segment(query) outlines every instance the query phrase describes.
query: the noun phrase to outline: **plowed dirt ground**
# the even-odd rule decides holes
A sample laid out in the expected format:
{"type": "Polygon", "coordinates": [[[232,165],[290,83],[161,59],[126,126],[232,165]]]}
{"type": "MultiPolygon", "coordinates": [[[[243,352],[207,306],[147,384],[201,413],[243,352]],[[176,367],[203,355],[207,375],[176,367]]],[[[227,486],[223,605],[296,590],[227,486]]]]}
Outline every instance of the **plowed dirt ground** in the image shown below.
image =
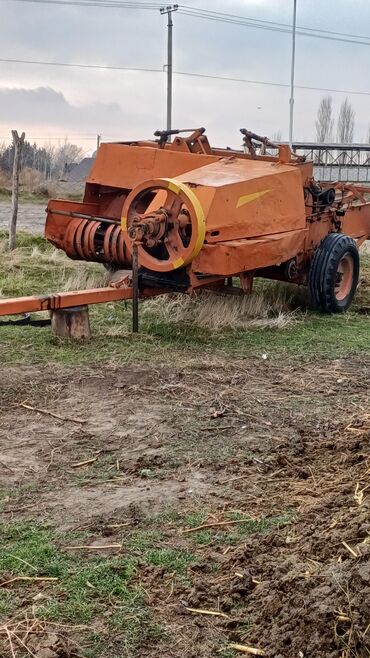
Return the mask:
{"type": "Polygon", "coordinates": [[[76,656],[170,658],[228,658],[239,654],[232,644],[248,646],[271,658],[334,658],[370,655],[370,462],[369,355],[338,359],[275,360],[251,357],[240,359],[221,356],[200,356],[175,365],[131,364],[87,366],[2,366],[0,384],[1,426],[0,482],[2,487],[0,572],[1,656],[49,658],[76,656]]]}

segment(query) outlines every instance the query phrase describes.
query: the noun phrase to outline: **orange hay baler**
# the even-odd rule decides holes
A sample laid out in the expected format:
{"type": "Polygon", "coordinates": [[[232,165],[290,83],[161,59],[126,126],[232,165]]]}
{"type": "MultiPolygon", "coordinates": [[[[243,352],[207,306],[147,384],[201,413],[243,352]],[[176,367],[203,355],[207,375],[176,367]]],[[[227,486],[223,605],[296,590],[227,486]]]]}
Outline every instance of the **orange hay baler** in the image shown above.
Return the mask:
{"type": "MultiPolygon", "coordinates": [[[[115,278],[114,287],[105,289],[109,298],[135,298],[135,328],[137,328],[137,297],[175,291],[190,292],[202,287],[227,290],[235,277],[239,277],[242,291],[251,293],[254,278],[260,276],[309,286],[312,305],[324,312],[343,312],[350,306],[356,289],[359,273],[359,245],[370,236],[370,203],[365,200],[366,188],[336,182],[320,184],[313,179],[313,164],[296,155],[285,145],[274,145],[267,139],[243,129],[245,151],[211,148],[203,128],[193,131],[171,131],[175,138],[169,143],[167,132],[156,132],[157,140],[101,144],[87,181],[82,203],[53,199],[48,203],[45,237],[73,259],[101,262],[110,269],[131,271],[115,278]],[[275,151],[276,155],[257,154],[256,141],[275,151]]],[[[77,291],[78,303],[94,303],[93,291],[77,291]],[[89,292],[89,302],[82,297],[89,292]]],[[[57,308],[71,302],[54,296],[51,307],[45,300],[43,308],[57,308]]],[[[1,300],[0,313],[4,311],[6,300],[1,300]]],[[[100,289],[98,301],[104,301],[104,295],[100,289]]]]}

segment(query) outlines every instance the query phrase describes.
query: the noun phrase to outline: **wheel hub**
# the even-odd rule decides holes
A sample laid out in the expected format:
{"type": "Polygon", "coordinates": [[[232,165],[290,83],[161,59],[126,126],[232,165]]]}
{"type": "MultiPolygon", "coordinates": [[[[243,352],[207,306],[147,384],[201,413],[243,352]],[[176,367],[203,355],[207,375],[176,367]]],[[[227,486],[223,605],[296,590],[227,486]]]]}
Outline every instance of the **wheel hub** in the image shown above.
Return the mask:
{"type": "Polygon", "coordinates": [[[353,279],[353,260],[348,254],[344,254],[344,255],[339,262],[336,275],[335,292],[336,300],[341,301],[347,297],[351,290],[353,279]]]}

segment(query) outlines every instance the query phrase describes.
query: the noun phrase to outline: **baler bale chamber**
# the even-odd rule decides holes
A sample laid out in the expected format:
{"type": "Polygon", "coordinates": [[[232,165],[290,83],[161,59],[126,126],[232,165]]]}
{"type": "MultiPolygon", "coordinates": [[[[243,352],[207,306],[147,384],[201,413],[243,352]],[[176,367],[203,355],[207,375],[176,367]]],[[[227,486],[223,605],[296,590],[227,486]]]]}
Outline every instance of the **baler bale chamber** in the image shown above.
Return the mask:
{"type": "Polygon", "coordinates": [[[254,277],[259,276],[308,285],[314,305],[327,313],[345,311],[351,303],[357,285],[359,265],[358,246],[370,235],[370,208],[363,195],[365,191],[358,187],[334,183],[321,186],[313,179],[313,163],[296,156],[286,145],[275,146],[266,139],[243,129],[245,151],[211,148],[203,128],[182,137],[177,130],[172,144],[168,140],[168,132],[156,132],[157,140],[101,144],[88,179],[82,203],[55,200],[49,201],[45,233],[46,238],[73,258],[100,262],[112,269],[131,269],[133,253],[137,250],[139,288],[149,287],[188,292],[200,287],[224,288],[233,277],[240,277],[241,291],[251,292],[254,277]],[[255,140],[277,151],[277,155],[257,155],[255,140]]]}

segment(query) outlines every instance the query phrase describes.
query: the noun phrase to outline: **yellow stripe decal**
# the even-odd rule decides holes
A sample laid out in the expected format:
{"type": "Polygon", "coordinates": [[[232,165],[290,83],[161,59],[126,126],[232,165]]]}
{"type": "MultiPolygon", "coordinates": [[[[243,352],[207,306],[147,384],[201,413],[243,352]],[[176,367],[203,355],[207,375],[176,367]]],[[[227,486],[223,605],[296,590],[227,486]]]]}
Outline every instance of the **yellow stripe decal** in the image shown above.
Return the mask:
{"type": "Polygon", "coordinates": [[[204,243],[205,237],[205,218],[202,206],[198,198],[190,188],[187,188],[186,191],[189,197],[193,204],[196,215],[197,222],[198,228],[198,234],[196,243],[193,252],[184,264],[189,264],[199,253],[204,243]]]}
{"type": "Polygon", "coordinates": [[[122,216],[121,219],[121,229],[122,231],[126,231],[127,229],[127,217],[122,216]]]}
{"type": "Polygon", "coordinates": [[[272,190],[268,189],[267,190],[256,192],[242,196],[240,196],[237,203],[236,208],[238,208],[255,200],[263,196],[271,191],[272,190]]]}
{"type": "Polygon", "coordinates": [[[178,194],[178,193],[180,190],[179,185],[175,183],[170,180],[168,182],[168,189],[174,193],[178,194]]]}
{"type": "Polygon", "coordinates": [[[181,258],[179,258],[173,262],[172,266],[174,270],[175,269],[180,268],[183,264],[184,266],[184,259],[180,257],[181,258]]]}
{"type": "Polygon", "coordinates": [[[205,237],[205,218],[202,206],[198,198],[192,189],[186,184],[175,179],[167,179],[163,178],[168,184],[168,189],[178,193],[181,191],[189,200],[192,204],[195,212],[198,231],[197,239],[192,252],[185,260],[180,259],[174,263],[174,269],[183,265],[188,265],[199,253],[203,245],[205,237]],[[179,261],[183,261],[178,266],[179,261]]]}

